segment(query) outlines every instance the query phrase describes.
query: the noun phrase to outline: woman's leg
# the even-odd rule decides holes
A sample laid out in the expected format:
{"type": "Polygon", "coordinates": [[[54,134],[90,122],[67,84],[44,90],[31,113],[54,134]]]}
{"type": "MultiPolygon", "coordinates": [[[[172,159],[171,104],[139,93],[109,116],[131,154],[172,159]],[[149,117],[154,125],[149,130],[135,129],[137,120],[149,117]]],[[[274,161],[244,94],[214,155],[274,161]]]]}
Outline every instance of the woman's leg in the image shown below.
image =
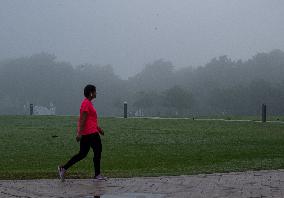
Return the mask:
{"type": "Polygon", "coordinates": [[[90,135],[85,135],[87,136],[82,136],[81,140],[80,141],[80,149],[79,153],[73,156],[62,168],[64,168],[66,170],[79,161],[86,157],[89,151],[90,147],[90,137],[87,137],[90,135]]]}
{"type": "Polygon", "coordinates": [[[100,173],[100,164],[101,158],[102,146],[100,136],[98,133],[94,133],[96,134],[92,134],[92,137],[91,146],[93,150],[94,155],[93,160],[94,167],[95,171],[95,176],[99,175],[100,173]]]}

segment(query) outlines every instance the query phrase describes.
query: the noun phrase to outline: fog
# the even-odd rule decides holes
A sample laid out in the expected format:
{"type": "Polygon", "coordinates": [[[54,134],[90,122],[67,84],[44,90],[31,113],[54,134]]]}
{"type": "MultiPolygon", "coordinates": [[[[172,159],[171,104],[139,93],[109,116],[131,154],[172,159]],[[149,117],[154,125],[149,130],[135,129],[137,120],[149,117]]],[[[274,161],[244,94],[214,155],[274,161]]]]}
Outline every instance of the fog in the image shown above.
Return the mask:
{"type": "Polygon", "coordinates": [[[190,117],[213,115],[221,116],[242,115],[260,115],[261,104],[267,104],[268,115],[284,115],[284,1],[276,0],[271,1],[257,0],[242,1],[238,0],[208,0],[200,1],[180,0],[176,1],[164,0],[62,0],[58,1],[42,0],[1,0],[0,13],[0,114],[29,114],[30,103],[34,105],[36,114],[78,115],[79,105],[83,97],[82,91],[86,84],[91,83],[97,86],[98,94],[95,105],[100,116],[122,116],[124,100],[128,103],[129,116],[190,117]]]}
{"type": "Polygon", "coordinates": [[[268,52],[274,49],[284,50],[284,1],[278,0],[251,0],[247,1],[233,0],[180,0],[176,1],[170,0],[71,0],[52,1],[48,0],[1,0],[0,5],[0,59],[15,58],[22,57],[44,52],[56,55],[58,60],[66,61],[75,66],[86,63],[104,65],[110,64],[114,68],[114,72],[124,79],[141,72],[146,64],[151,63],[156,60],[163,59],[172,62],[176,69],[191,66],[195,67],[207,64],[212,58],[227,54],[233,60],[241,59],[247,60],[257,53],[262,52],[268,52]]]}

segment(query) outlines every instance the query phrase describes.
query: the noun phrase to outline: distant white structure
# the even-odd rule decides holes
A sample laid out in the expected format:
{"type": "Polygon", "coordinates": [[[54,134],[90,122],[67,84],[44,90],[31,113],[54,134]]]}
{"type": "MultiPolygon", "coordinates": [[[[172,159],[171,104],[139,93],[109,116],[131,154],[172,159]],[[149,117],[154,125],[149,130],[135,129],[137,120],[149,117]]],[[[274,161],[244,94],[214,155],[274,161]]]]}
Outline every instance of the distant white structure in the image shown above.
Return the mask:
{"type": "Polygon", "coordinates": [[[141,109],[139,109],[134,113],[135,117],[143,117],[144,115],[143,110],[141,109]]]}
{"type": "MultiPolygon", "coordinates": [[[[56,108],[52,102],[51,102],[48,109],[48,107],[41,106],[39,105],[35,105],[33,108],[33,115],[56,115],[56,108]]],[[[29,112],[29,105],[24,105],[25,112],[29,112]]]]}

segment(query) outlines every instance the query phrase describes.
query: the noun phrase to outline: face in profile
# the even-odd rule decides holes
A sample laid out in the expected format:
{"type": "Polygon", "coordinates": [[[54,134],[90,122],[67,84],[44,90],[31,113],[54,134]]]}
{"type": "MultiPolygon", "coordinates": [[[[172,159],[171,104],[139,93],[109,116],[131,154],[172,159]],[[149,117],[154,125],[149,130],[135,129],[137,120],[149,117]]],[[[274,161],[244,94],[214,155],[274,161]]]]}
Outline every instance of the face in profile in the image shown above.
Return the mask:
{"type": "Polygon", "coordinates": [[[90,98],[92,101],[95,97],[96,99],[96,91],[95,91],[90,94],[90,98]]]}

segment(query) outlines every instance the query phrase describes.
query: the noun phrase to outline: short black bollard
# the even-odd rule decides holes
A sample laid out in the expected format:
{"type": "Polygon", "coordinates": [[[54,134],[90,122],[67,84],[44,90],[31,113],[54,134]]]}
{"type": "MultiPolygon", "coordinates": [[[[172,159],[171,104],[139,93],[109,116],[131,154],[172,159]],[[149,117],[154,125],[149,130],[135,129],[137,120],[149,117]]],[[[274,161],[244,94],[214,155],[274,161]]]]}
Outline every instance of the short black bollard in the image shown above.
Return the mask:
{"type": "Polygon", "coordinates": [[[262,104],[262,122],[266,122],[266,104],[262,104]]]}
{"type": "Polygon", "coordinates": [[[127,118],[127,102],[125,100],[124,105],[124,118],[127,118]]]}
{"type": "Polygon", "coordinates": [[[33,104],[30,104],[30,115],[33,115],[34,111],[33,113],[33,104]]]}

